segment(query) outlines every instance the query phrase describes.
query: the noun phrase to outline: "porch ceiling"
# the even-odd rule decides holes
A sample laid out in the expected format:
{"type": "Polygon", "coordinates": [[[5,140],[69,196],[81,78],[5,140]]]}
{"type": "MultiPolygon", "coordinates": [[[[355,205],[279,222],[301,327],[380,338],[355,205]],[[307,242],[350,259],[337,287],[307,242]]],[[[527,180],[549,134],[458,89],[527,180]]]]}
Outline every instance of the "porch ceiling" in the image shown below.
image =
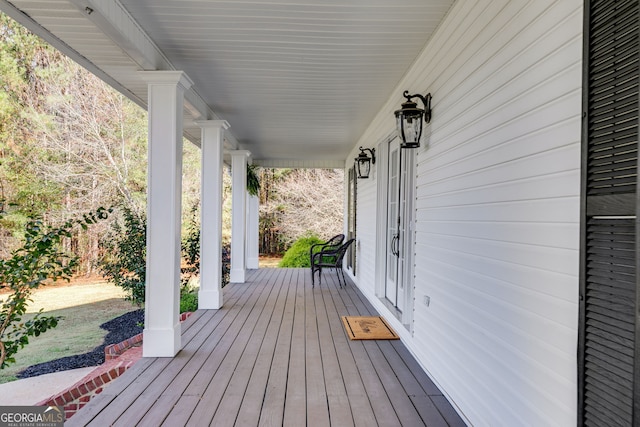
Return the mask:
{"type": "Polygon", "coordinates": [[[191,122],[195,119],[225,119],[231,124],[226,147],[250,150],[255,163],[274,166],[343,167],[345,158],[383,103],[396,87],[450,7],[454,0],[182,0],[0,0],[0,8],[144,107],[147,102],[147,87],[137,70],[183,70],[195,83],[185,97],[185,135],[198,144],[201,131],[191,122]]]}

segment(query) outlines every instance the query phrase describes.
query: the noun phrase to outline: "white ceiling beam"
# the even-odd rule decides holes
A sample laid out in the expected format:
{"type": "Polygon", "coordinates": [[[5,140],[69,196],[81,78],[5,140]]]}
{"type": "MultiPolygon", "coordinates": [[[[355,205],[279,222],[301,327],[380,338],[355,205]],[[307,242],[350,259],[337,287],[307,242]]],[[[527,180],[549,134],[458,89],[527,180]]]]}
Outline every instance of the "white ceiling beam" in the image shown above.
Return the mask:
{"type": "Polygon", "coordinates": [[[146,108],[146,100],[141,99],[115,79],[106,73],[87,58],[71,47],[66,43],[51,33],[28,15],[24,13],[7,0],[0,0],[0,9],[14,20],[70,58],[93,74],[100,78],[112,87],[126,96],[141,107],[146,108]]]}
{"type": "Polygon", "coordinates": [[[117,45],[143,70],[169,70],[170,62],[120,3],[116,0],[103,0],[99,1],[89,0],[70,0],[71,3],[117,45]]]}
{"type": "MultiPolygon", "coordinates": [[[[168,59],[118,0],[70,0],[78,9],[82,13],[130,57],[141,69],[146,71],[163,70],[177,70],[168,59]]],[[[206,103],[192,86],[185,94],[185,108],[194,120],[217,120],[221,119],[206,103]]],[[[225,132],[225,139],[231,149],[238,149],[238,143],[234,135],[230,132],[225,132]]],[[[188,125],[192,123],[184,123],[188,125]]],[[[190,135],[190,139],[194,138],[190,135]]]]}
{"type": "Polygon", "coordinates": [[[312,159],[254,159],[253,164],[263,167],[268,168],[308,168],[331,169],[345,169],[345,161],[341,160],[330,160],[316,159],[310,158],[312,159]]]}

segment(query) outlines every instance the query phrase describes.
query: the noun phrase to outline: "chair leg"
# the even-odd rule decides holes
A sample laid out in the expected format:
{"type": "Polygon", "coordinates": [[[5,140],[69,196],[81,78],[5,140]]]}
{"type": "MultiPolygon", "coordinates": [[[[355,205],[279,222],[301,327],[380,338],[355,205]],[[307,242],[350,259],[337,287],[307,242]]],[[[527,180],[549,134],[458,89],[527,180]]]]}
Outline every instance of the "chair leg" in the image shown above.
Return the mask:
{"type": "Polygon", "coordinates": [[[345,289],[347,285],[345,276],[344,275],[344,271],[341,267],[340,272],[342,276],[342,280],[344,284],[345,289]]]}
{"type": "Polygon", "coordinates": [[[342,288],[342,283],[340,279],[339,269],[338,268],[334,268],[339,285],[340,288],[342,288]]]}
{"type": "Polygon", "coordinates": [[[310,270],[311,271],[312,285],[313,288],[315,286],[314,279],[314,269],[312,266],[310,270]]]}

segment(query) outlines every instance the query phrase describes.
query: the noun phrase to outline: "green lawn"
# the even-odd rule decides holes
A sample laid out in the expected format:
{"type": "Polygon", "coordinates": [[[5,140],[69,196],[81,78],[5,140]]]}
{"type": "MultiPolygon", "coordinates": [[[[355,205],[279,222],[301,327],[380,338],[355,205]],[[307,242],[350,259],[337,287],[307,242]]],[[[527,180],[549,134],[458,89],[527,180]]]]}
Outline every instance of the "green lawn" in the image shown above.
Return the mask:
{"type": "Polygon", "coordinates": [[[15,375],[21,370],[29,366],[63,357],[85,353],[102,343],[103,339],[107,332],[98,326],[103,323],[137,308],[122,298],[121,290],[112,285],[106,283],[44,288],[38,291],[35,300],[33,311],[37,311],[41,307],[50,315],[57,315],[65,317],[59,322],[57,327],[46,332],[38,337],[30,337],[30,343],[16,354],[16,363],[0,371],[0,383],[5,383],[17,379],[15,375]],[[47,306],[57,309],[47,312],[47,306]]]}

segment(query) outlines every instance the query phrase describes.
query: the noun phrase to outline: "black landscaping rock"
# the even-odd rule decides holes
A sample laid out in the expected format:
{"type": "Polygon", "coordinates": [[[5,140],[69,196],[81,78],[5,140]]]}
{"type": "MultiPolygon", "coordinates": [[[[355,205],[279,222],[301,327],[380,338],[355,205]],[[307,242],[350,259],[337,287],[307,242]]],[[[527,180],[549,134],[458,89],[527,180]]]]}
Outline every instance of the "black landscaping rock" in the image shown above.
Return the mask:
{"type": "Polygon", "coordinates": [[[89,352],[79,355],[70,356],[30,366],[26,368],[17,374],[17,378],[26,378],[56,372],[85,367],[98,366],[105,362],[104,352],[104,348],[109,345],[119,343],[140,333],[143,331],[142,323],[144,322],[144,311],[142,309],[130,312],[104,323],[100,327],[108,331],[103,343],[89,352]]]}

